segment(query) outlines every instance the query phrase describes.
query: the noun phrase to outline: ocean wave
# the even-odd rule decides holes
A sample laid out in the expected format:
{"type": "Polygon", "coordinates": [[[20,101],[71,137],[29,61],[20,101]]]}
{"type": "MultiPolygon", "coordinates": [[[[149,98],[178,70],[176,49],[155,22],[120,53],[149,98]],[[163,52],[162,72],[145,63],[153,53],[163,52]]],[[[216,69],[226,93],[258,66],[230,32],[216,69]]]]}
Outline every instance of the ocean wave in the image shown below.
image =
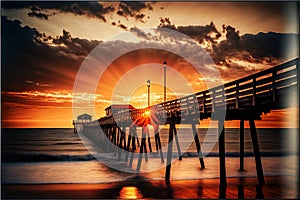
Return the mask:
{"type": "Polygon", "coordinates": [[[49,154],[29,153],[12,153],[10,154],[2,155],[2,162],[45,162],[54,161],[52,162],[59,161],[88,161],[95,160],[95,159],[92,154],[78,155],[58,155],[49,154]]]}
{"type": "Polygon", "coordinates": [[[80,145],[83,143],[79,142],[60,142],[53,144],[54,145],[80,145]]]}
{"type": "MultiPolygon", "coordinates": [[[[2,155],[2,162],[44,162],[71,161],[89,161],[97,159],[95,158],[96,157],[101,159],[101,155],[104,155],[102,154],[95,154],[95,157],[93,156],[92,154],[76,155],[68,155],[54,154],[32,153],[8,153],[10,154],[6,154],[2,155]]],[[[289,152],[261,152],[261,157],[275,157],[288,156],[295,155],[295,153],[289,152]]],[[[181,157],[190,158],[198,157],[198,153],[196,152],[184,152],[181,157]]],[[[220,153],[216,152],[212,152],[206,153],[204,151],[203,156],[206,157],[218,157],[220,153]]],[[[239,157],[241,153],[237,152],[227,152],[225,157],[239,157]]],[[[245,152],[244,155],[246,157],[253,157],[255,153],[251,152],[245,152]]],[[[153,158],[159,158],[159,154],[152,152],[154,153],[147,153],[153,158]]],[[[177,152],[173,152],[173,157],[177,157],[178,156],[177,152]]],[[[166,157],[167,153],[165,151],[164,153],[164,157],[166,157]]],[[[137,154],[133,157],[138,157],[138,152],[137,154]]],[[[111,155],[113,154],[109,153],[107,154],[111,155]]]]}
{"type": "MultiPolygon", "coordinates": [[[[285,151],[287,152],[262,152],[260,153],[261,157],[275,157],[288,156],[295,155],[295,153],[285,151]]],[[[208,152],[203,152],[203,155],[206,157],[218,157],[219,155],[219,153],[217,152],[212,152],[206,153],[208,152]]],[[[186,152],[181,156],[186,157],[198,157],[198,153],[196,152],[186,152]]],[[[226,152],[225,155],[227,157],[238,157],[240,156],[240,152],[226,152]]],[[[252,152],[244,152],[244,157],[253,157],[254,155],[254,153],[252,152]]]]}

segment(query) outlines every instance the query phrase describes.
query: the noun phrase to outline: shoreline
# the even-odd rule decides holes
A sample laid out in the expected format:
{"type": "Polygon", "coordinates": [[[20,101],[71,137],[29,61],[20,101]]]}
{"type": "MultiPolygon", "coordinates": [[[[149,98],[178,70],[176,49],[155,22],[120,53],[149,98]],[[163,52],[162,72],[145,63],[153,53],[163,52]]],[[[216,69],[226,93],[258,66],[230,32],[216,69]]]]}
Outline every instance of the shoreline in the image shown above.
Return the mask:
{"type": "Polygon", "coordinates": [[[149,181],[140,176],[135,177],[122,182],[104,183],[89,184],[75,183],[51,184],[1,184],[1,199],[22,199],[27,198],[31,199],[38,198],[50,198],[71,199],[78,198],[84,199],[91,198],[102,198],[106,199],[123,198],[177,198],[261,198],[280,198],[284,199],[289,198],[297,198],[298,193],[297,188],[297,182],[286,183],[285,180],[286,176],[265,176],[266,185],[261,186],[257,184],[257,178],[227,178],[227,186],[219,186],[219,179],[180,180],[171,180],[168,185],[164,180],[153,180],[149,181]]]}

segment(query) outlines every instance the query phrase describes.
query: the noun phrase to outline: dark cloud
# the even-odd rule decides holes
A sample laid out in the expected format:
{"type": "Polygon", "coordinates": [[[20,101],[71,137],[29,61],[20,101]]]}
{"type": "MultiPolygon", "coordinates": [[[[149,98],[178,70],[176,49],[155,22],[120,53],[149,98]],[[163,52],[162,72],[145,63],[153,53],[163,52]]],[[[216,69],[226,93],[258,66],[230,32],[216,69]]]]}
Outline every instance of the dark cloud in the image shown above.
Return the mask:
{"type": "Polygon", "coordinates": [[[38,8],[34,6],[30,8],[31,12],[29,12],[26,14],[30,17],[36,17],[42,19],[48,20],[48,17],[51,16],[50,14],[46,12],[42,12],[41,9],[38,8]]]}
{"type": "Polygon", "coordinates": [[[180,26],[176,27],[174,24],[173,26],[169,18],[161,18],[159,27],[162,28],[166,28],[174,30],[182,33],[185,34],[199,42],[201,44],[205,41],[203,40],[209,41],[213,43],[215,43],[217,39],[221,36],[220,32],[218,31],[213,22],[212,21],[209,25],[201,26],[180,26]]]}
{"type": "Polygon", "coordinates": [[[239,35],[239,31],[236,31],[234,27],[232,27],[229,25],[227,26],[223,24],[223,34],[224,32],[226,33],[226,37],[227,41],[233,44],[235,44],[239,41],[240,37],[239,35]]]}
{"type": "Polygon", "coordinates": [[[286,34],[270,32],[268,33],[263,33],[261,32],[255,35],[251,34],[247,34],[240,36],[238,31],[233,27],[224,25],[223,28],[226,34],[226,39],[215,45],[213,45],[213,50],[211,53],[214,60],[217,64],[224,63],[228,66],[232,65],[226,61],[230,58],[236,58],[240,60],[247,61],[253,63],[274,63],[283,61],[292,58],[288,58],[289,55],[285,51],[287,46],[290,46],[290,44],[296,44],[297,42],[298,35],[294,34],[286,34]]]}
{"type": "Polygon", "coordinates": [[[77,71],[85,57],[91,50],[99,44],[99,41],[93,41],[77,38],[73,38],[69,32],[64,29],[61,36],[54,37],[48,36],[43,33],[39,33],[36,29],[25,26],[23,27],[20,21],[16,20],[12,21],[3,16],[2,15],[1,26],[2,47],[1,56],[1,71],[2,91],[9,91],[32,90],[37,90],[41,87],[46,85],[50,86],[54,85],[63,89],[71,89],[72,84],[77,71]],[[28,84],[28,80],[39,84],[28,84]]]}
{"type": "Polygon", "coordinates": [[[252,34],[248,34],[240,35],[240,33],[235,27],[228,25],[223,25],[219,31],[212,21],[209,25],[199,26],[175,26],[169,18],[160,18],[160,23],[158,27],[177,31],[189,36],[204,46],[205,49],[210,55],[213,60],[217,65],[222,75],[223,76],[231,80],[234,78],[238,78],[255,72],[255,68],[249,64],[258,64],[261,66],[274,66],[291,59],[297,56],[297,47],[299,35],[295,34],[275,33],[275,32],[252,34]],[[221,40],[221,35],[225,36],[223,40],[221,40]],[[236,62],[241,61],[243,62],[236,62]]]}
{"type": "Polygon", "coordinates": [[[127,30],[127,26],[126,26],[123,24],[119,24],[118,27],[123,28],[121,29],[127,30]]]}
{"type": "Polygon", "coordinates": [[[121,5],[126,5],[131,11],[132,12],[139,12],[144,9],[153,10],[153,9],[150,3],[140,2],[123,2],[119,5],[123,4],[121,5]]]}
{"type": "Polygon", "coordinates": [[[48,20],[49,15],[48,14],[40,13],[42,12],[31,11],[33,12],[29,12],[28,15],[30,17],[36,17],[42,19],[48,20]]]}
{"type": "Polygon", "coordinates": [[[127,20],[129,16],[130,17],[134,17],[136,21],[145,22],[143,19],[144,19],[146,15],[143,13],[140,12],[147,9],[149,10],[153,10],[153,8],[150,3],[140,2],[121,2],[118,7],[117,15],[124,16],[127,20]]]}
{"type": "Polygon", "coordinates": [[[39,11],[44,10],[44,11],[51,10],[53,9],[63,13],[72,13],[76,15],[84,15],[92,18],[96,18],[100,19],[105,22],[106,22],[105,14],[110,13],[114,11],[114,7],[112,6],[104,7],[101,3],[97,2],[89,2],[85,1],[81,2],[76,2],[66,1],[62,2],[56,1],[38,1],[40,2],[34,1],[23,2],[17,1],[6,1],[2,2],[2,8],[9,9],[20,9],[27,8],[31,9],[30,15],[34,17],[39,17],[40,19],[41,14],[45,15],[47,14],[39,12],[39,16],[35,11],[39,11]]]}
{"type": "Polygon", "coordinates": [[[145,32],[140,29],[136,28],[138,27],[132,27],[134,28],[130,28],[130,32],[135,34],[140,38],[148,39],[151,37],[149,36],[145,33],[145,32]]]}
{"type": "Polygon", "coordinates": [[[144,23],[145,23],[143,20],[143,19],[146,15],[142,13],[143,14],[139,14],[135,16],[136,21],[140,21],[144,23]]]}
{"type": "Polygon", "coordinates": [[[209,52],[216,64],[238,69],[239,67],[231,62],[229,62],[230,59],[234,59],[254,63],[265,63],[273,65],[277,64],[291,58],[291,55],[287,54],[286,50],[292,48],[296,50],[291,44],[297,44],[297,39],[299,35],[295,34],[284,34],[271,32],[267,33],[249,34],[241,35],[237,29],[229,25],[223,25],[221,32],[217,29],[213,22],[204,26],[175,26],[169,18],[160,18],[160,23],[158,27],[174,30],[180,32],[189,36],[201,44],[205,44],[207,52],[209,52]],[[222,35],[226,36],[224,40],[219,41],[222,35]]]}
{"type": "Polygon", "coordinates": [[[157,27],[166,27],[164,26],[172,25],[172,24],[169,18],[165,17],[167,18],[164,18],[160,17],[160,25],[157,27]]]}
{"type": "Polygon", "coordinates": [[[118,15],[125,16],[125,17],[128,16],[133,16],[133,15],[129,9],[126,5],[125,3],[120,3],[119,5],[119,9],[117,13],[118,15]]]}
{"type": "Polygon", "coordinates": [[[120,22],[122,21],[118,21],[118,25],[116,22],[112,22],[111,25],[119,27],[125,30],[127,30],[128,27],[125,25],[120,22]]]}

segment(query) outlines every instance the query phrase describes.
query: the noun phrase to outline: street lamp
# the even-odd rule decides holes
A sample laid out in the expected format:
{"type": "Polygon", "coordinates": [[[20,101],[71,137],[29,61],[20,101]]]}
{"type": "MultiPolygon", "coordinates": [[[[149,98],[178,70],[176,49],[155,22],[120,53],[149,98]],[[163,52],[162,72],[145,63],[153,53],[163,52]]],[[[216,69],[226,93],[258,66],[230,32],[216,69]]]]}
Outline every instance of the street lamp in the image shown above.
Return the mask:
{"type": "Polygon", "coordinates": [[[164,68],[164,102],[166,102],[166,69],[167,63],[165,60],[163,64],[164,68]]]}
{"type": "Polygon", "coordinates": [[[147,82],[148,94],[148,107],[150,107],[150,82],[149,78],[147,82]]]}

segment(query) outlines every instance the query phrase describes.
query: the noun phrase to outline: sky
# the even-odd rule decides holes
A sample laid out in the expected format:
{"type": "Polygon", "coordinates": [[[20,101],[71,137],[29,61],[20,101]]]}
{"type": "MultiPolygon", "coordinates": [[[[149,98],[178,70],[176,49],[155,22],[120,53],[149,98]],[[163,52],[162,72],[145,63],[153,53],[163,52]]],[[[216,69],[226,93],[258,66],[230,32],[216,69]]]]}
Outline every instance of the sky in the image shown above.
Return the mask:
{"type": "MultiPolygon", "coordinates": [[[[138,108],[145,107],[147,103],[147,80],[151,80],[151,104],[161,103],[163,91],[163,62],[167,60],[167,99],[177,98],[228,82],[277,65],[298,57],[299,38],[298,14],[299,2],[147,2],[83,2],[69,1],[65,2],[21,1],[1,1],[1,119],[2,127],[28,128],[55,127],[71,127],[73,118],[83,113],[91,114],[95,119],[105,115],[104,109],[112,103],[129,103],[138,108]]],[[[257,122],[257,127],[297,127],[298,123],[297,108],[292,108],[274,111],[262,116],[263,120],[257,122]]],[[[237,126],[237,122],[231,121],[226,124],[233,127],[237,126]]]]}

